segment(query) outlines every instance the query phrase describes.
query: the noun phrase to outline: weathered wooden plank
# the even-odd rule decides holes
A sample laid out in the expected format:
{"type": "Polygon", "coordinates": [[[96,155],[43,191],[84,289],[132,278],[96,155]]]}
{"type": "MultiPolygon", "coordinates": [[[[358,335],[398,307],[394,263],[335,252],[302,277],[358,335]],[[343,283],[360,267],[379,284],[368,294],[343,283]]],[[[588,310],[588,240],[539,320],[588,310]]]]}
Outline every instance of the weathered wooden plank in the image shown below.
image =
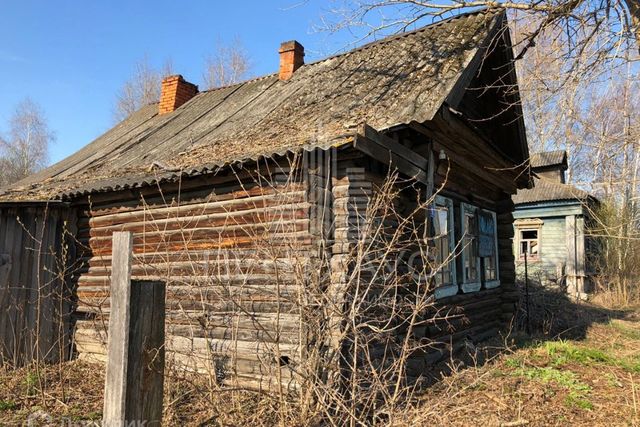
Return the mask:
{"type": "Polygon", "coordinates": [[[131,282],[130,273],[132,257],[133,237],[131,233],[125,232],[116,232],[113,236],[113,269],[111,279],[110,299],[113,309],[109,321],[109,330],[105,387],[104,400],[103,423],[110,426],[123,426],[126,417],[128,356],[130,332],[131,294],[131,282]]]}
{"type": "Polygon", "coordinates": [[[131,281],[131,296],[130,333],[128,347],[126,408],[126,421],[144,421],[147,426],[160,426],[162,417],[163,388],[164,382],[165,352],[164,340],[165,334],[165,287],[163,282],[139,281],[131,281]]]}
{"type": "Polygon", "coordinates": [[[419,182],[427,184],[427,176],[425,170],[418,167],[391,149],[365,137],[359,135],[354,142],[354,147],[382,163],[388,165],[405,175],[415,179],[419,182]]]}

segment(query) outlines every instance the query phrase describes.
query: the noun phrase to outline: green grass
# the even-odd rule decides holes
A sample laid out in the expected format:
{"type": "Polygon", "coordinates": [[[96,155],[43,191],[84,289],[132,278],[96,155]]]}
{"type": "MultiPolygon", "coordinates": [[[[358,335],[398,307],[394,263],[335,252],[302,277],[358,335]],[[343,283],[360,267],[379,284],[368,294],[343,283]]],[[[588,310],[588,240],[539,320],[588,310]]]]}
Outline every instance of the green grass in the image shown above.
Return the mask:
{"type": "MultiPolygon", "coordinates": [[[[619,357],[613,353],[597,348],[577,344],[567,341],[546,341],[538,344],[536,348],[525,355],[515,355],[505,359],[505,365],[513,369],[512,374],[545,384],[552,383],[567,390],[565,401],[567,405],[586,410],[593,410],[593,405],[588,398],[592,388],[580,380],[577,374],[566,367],[578,365],[593,367],[604,366],[618,367],[630,372],[640,373],[640,356],[628,357],[619,357]]],[[[612,323],[610,324],[630,340],[640,338],[640,332],[620,324],[612,323]]],[[[610,384],[614,381],[610,379],[610,384]]],[[[616,380],[615,385],[619,384],[616,380]]]]}
{"type": "Polygon", "coordinates": [[[611,320],[608,325],[609,326],[614,329],[618,332],[624,337],[628,339],[640,341],[640,330],[635,329],[627,326],[615,320],[611,320]]]}
{"type": "Polygon", "coordinates": [[[600,364],[619,367],[630,372],[640,372],[640,357],[626,358],[618,358],[607,353],[599,349],[581,346],[577,346],[569,342],[563,341],[551,341],[545,343],[542,348],[551,359],[551,365],[557,367],[563,366],[569,363],[573,363],[588,366],[600,364]]]}
{"type": "Polygon", "coordinates": [[[520,376],[546,384],[553,383],[566,389],[569,392],[565,400],[568,405],[587,410],[590,410],[594,407],[587,397],[592,387],[580,381],[575,373],[567,370],[560,370],[554,367],[521,367],[515,370],[515,375],[520,376]]]}
{"type": "Polygon", "coordinates": [[[17,404],[15,402],[11,401],[0,400],[0,411],[3,411],[12,410],[16,408],[17,408],[17,404]]]}
{"type": "Polygon", "coordinates": [[[545,343],[543,348],[547,354],[552,360],[552,365],[557,366],[562,366],[568,363],[575,363],[585,365],[590,365],[598,363],[609,364],[615,364],[615,358],[598,349],[586,347],[579,347],[571,343],[564,341],[551,341],[545,343]]]}

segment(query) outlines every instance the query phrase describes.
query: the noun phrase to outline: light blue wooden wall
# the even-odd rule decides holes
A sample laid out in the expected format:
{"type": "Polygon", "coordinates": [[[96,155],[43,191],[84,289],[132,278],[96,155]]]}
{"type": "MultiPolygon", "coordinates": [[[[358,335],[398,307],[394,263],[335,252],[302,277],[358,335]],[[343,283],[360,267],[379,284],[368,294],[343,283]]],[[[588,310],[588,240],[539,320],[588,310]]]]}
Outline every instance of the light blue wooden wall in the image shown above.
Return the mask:
{"type": "MultiPolygon", "coordinates": [[[[540,257],[538,261],[528,260],[529,279],[533,280],[546,282],[551,281],[555,281],[557,278],[558,265],[565,265],[567,256],[565,216],[560,217],[548,217],[542,218],[543,224],[540,230],[539,240],[540,248],[540,257]]],[[[516,252],[516,272],[519,278],[524,278],[524,262],[519,259],[516,252]]],[[[517,234],[514,243],[518,245],[519,237],[517,234]]]]}

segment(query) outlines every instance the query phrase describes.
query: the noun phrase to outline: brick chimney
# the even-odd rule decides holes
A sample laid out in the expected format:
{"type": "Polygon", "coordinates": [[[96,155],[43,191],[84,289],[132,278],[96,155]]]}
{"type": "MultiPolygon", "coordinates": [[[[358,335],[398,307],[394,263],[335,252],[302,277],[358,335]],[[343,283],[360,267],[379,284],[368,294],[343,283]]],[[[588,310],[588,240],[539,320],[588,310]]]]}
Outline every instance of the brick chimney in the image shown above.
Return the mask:
{"type": "Polygon", "coordinates": [[[184,80],[181,75],[173,75],[162,79],[161,96],[159,107],[159,113],[160,115],[172,112],[195,96],[198,92],[198,87],[195,85],[184,80]]]}
{"type": "Polygon", "coordinates": [[[281,44],[279,51],[280,57],[279,80],[286,80],[290,79],[295,71],[304,64],[304,48],[301,44],[294,40],[292,40],[281,44]]]}

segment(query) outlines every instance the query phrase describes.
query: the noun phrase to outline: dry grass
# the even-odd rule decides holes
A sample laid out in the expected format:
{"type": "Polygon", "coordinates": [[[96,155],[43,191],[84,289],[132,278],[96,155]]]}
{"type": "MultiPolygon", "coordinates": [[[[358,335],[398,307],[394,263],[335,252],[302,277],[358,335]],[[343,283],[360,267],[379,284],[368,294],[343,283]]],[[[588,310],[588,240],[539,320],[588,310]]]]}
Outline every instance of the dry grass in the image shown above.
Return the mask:
{"type": "MultiPolygon", "coordinates": [[[[406,405],[404,409],[388,415],[386,423],[390,425],[484,425],[488,426],[545,425],[640,425],[640,312],[630,310],[610,319],[599,316],[593,320],[579,339],[545,339],[542,334],[536,341],[515,333],[506,344],[497,340],[478,350],[464,368],[451,363],[452,372],[406,405]],[[487,358],[484,364],[474,364],[480,354],[487,358]]],[[[103,366],[73,360],[60,366],[48,366],[38,371],[33,366],[14,370],[0,369],[0,425],[22,425],[26,420],[39,421],[32,425],[69,425],[91,425],[102,416],[103,366]]],[[[276,398],[265,394],[226,389],[212,392],[204,377],[171,370],[166,377],[164,421],[168,425],[321,425],[324,419],[321,414],[301,414],[292,402],[283,404],[276,398]]]]}
{"type": "Polygon", "coordinates": [[[429,422],[435,425],[608,425],[640,425],[640,317],[632,314],[625,320],[614,320],[608,323],[595,323],[588,328],[586,338],[580,341],[564,340],[533,342],[521,348],[510,351],[483,366],[466,368],[443,380],[428,391],[405,421],[418,424],[429,422]]]}

